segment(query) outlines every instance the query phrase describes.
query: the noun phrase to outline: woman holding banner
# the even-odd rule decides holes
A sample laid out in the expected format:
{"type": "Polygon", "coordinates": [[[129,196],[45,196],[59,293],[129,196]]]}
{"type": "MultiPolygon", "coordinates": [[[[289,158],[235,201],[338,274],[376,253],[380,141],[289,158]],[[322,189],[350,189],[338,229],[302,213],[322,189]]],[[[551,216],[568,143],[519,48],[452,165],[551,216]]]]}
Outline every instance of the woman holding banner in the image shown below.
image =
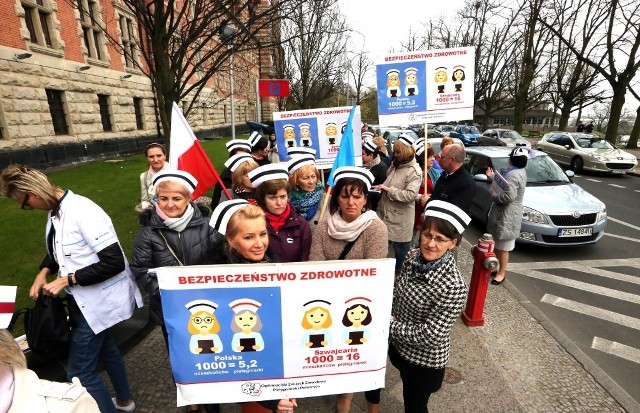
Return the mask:
{"type": "MultiPolygon", "coordinates": [[[[370,171],[360,167],[345,166],[336,169],[334,176],[335,187],[331,196],[329,209],[330,214],[327,219],[319,223],[314,232],[311,249],[310,260],[315,261],[353,259],[373,259],[386,258],[388,245],[387,228],[374,211],[370,210],[370,202],[368,194],[374,179],[370,171]]],[[[367,412],[376,413],[380,411],[380,398],[381,388],[364,392],[367,403],[367,412]]],[[[338,413],[349,413],[353,393],[339,395],[336,408],[338,413]]]]}
{"type": "MultiPolygon", "coordinates": [[[[264,211],[259,207],[251,205],[245,200],[237,199],[220,203],[213,213],[209,225],[225,237],[225,254],[219,264],[233,264],[240,263],[245,264],[274,262],[275,258],[269,250],[269,238],[264,211]]],[[[278,413],[292,413],[297,406],[296,399],[282,399],[256,402],[261,406],[256,406],[256,403],[243,403],[242,408],[243,412],[264,411],[272,411],[278,413]]]]}
{"type": "MultiPolygon", "coordinates": [[[[208,223],[209,209],[204,205],[190,201],[190,196],[197,185],[197,180],[186,171],[173,170],[160,172],[154,176],[153,183],[157,197],[155,207],[142,212],[139,218],[142,226],[135,239],[130,268],[139,286],[149,293],[149,315],[152,322],[160,326],[168,349],[168,335],[165,327],[157,278],[148,270],[165,266],[175,266],[209,264],[220,261],[215,255],[222,247],[223,239],[208,223]]],[[[208,405],[204,408],[210,413],[219,411],[219,405],[208,405]]],[[[187,406],[187,412],[199,410],[197,405],[187,406]]]]}
{"type": "Polygon", "coordinates": [[[399,371],[403,385],[404,413],[423,413],[428,411],[427,405],[430,395],[440,389],[444,378],[444,372],[449,356],[451,329],[465,303],[467,295],[467,286],[457,267],[452,251],[461,241],[463,231],[472,219],[463,211],[453,204],[438,200],[427,203],[419,247],[410,251],[395,282],[389,336],[389,360],[399,371]]]}
{"type": "MultiPolygon", "coordinates": [[[[509,168],[501,172],[508,185],[506,190],[497,194],[493,195],[493,205],[488,216],[487,231],[493,235],[496,241],[495,246],[495,253],[500,265],[499,269],[491,283],[499,286],[504,280],[509,257],[509,252],[515,248],[515,241],[519,234],[522,221],[523,199],[526,187],[527,177],[525,169],[528,158],[532,153],[525,147],[516,147],[511,152],[509,158],[509,168]]],[[[491,180],[495,174],[492,168],[487,168],[486,174],[491,180]]]]}

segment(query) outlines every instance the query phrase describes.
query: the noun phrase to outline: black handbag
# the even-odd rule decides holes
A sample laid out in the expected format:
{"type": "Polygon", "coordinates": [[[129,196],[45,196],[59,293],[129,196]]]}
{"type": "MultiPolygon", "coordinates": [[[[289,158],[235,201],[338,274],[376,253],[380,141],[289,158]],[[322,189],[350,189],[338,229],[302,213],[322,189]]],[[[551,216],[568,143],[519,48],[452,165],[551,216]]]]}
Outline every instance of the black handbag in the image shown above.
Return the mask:
{"type": "Polygon", "coordinates": [[[24,327],[29,348],[34,352],[39,353],[47,353],[57,351],[66,347],[69,341],[70,333],[70,325],[68,320],[66,307],[64,298],[51,296],[40,293],[33,308],[24,308],[14,313],[8,328],[10,331],[21,314],[25,314],[24,323],[24,327]]]}

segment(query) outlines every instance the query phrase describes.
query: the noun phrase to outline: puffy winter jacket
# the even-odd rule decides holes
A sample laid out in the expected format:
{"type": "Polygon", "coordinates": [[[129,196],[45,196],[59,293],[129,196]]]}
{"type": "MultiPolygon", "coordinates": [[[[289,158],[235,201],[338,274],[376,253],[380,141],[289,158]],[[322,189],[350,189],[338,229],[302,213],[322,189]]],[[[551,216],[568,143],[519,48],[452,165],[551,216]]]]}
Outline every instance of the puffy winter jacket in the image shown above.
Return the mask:
{"type": "Polygon", "coordinates": [[[154,274],[149,274],[147,270],[165,266],[189,265],[216,264],[222,261],[220,255],[223,249],[224,237],[210,226],[208,216],[209,210],[206,206],[190,203],[194,208],[194,213],[191,220],[182,232],[177,232],[166,227],[154,209],[145,210],[140,216],[140,222],[143,226],[138,232],[135,240],[130,267],[140,288],[145,290],[150,296],[150,319],[157,324],[163,324],[163,318],[157,279],[154,274]],[[167,248],[167,242],[171,249],[167,248]]]}

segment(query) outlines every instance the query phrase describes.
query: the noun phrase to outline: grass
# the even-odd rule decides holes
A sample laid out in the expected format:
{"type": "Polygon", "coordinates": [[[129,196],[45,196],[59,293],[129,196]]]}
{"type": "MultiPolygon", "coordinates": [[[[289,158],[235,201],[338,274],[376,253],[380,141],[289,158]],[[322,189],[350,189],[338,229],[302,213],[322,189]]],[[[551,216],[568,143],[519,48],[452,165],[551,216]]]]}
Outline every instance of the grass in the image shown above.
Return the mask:
{"type": "MultiPolygon", "coordinates": [[[[143,153],[103,161],[98,161],[70,166],[64,169],[47,173],[51,181],[60,187],[71,189],[74,193],[88,197],[102,207],[111,218],[126,255],[129,259],[139,224],[134,208],[140,199],[139,175],[148,167],[143,153]]],[[[18,285],[16,308],[31,307],[33,302],[27,296],[40,264],[46,253],[45,246],[45,231],[47,215],[46,211],[23,211],[15,201],[5,198],[0,198],[0,246],[0,260],[2,267],[0,274],[0,285],[18,285]]],[[[203,141],[202,145],[218,172],[222,171],[224,162],[229,157],[225,147],[226,139],[203,141]]],[[[23,333],[21,320],[13,331],[16,336],[23,333]]]]}

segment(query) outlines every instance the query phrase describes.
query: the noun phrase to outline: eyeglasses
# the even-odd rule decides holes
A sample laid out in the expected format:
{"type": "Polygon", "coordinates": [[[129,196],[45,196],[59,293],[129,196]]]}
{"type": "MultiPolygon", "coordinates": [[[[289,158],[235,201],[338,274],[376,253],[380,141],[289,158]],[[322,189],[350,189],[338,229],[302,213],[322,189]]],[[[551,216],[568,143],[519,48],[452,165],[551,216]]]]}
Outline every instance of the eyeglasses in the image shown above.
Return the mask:
{"type": "Polygon", "coordinates": [[[433,236],[429,233],[424,231],[421,235],[422,239],[428,244],[429,243],[433,240],[436,244],[440,246],[444,245],[448,242],[449,242],[453,241],[450,239],[438,236],[433,236]]]}
{"type": "Polygon", "coordinates": [[[213,318],[209,317],[199,318],[201,317],[195,317],[194,316],[193,321],[195,324],[199,324],[203,323],[210,324],[213,322],[213,318]]]}
{"type": "Polygon", "coordinates": [[[26,210],[31,210],[33,209],[28,203],[30,196],[31,195],[27,192],[25,195],[21,204],[21,209],[26,210]]]}

